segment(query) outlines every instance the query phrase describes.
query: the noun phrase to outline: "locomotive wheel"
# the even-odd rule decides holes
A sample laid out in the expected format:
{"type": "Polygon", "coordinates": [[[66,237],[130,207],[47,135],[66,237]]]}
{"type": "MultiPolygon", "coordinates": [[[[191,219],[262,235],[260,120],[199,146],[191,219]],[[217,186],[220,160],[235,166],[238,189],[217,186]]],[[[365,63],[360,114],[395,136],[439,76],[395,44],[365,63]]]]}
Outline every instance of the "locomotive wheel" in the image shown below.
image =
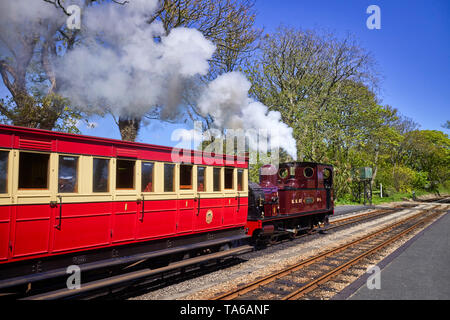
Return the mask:
{"type": "Polygon", "coordinates": [[[294,233],[289,233],[289,238],[290,240],[294,240],[300,236],[299,232],[298,231],[294,233]]]}
{"type": "Polygon", "coordinates": [[[219,249],[219,251],[226,251],[230,249],[230,245],[228,243],[224,245],[222,245],[219,249]]]}
{"type": "Polygon", "coordinates": [[[309,219],[308,224],[307,234],[310,235],[312,234],[314,229],[314,225],[311,219],[309,219]]]}
{"type": "Polygon", "coordinates": [[[273,245],[278,243],[279,241],[278,236],[274,235],[273,235],[269,238],[269,241],[268,239],[269,244],[273,245]]]}

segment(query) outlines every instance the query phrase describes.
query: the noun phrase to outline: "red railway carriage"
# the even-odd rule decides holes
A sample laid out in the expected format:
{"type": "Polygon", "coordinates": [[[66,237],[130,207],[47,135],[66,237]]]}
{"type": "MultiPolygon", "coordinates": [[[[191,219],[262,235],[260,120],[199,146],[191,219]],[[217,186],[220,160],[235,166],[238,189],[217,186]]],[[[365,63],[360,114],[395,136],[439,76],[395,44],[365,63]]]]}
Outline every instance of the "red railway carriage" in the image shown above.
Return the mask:
{"type": "Polygon", "coordinates": [[[221,246],[247,237],[245,233],[248,203],[248,162],[246,158],[214,155],[207,158],[199,151],[189,151],[184,153],[184,162],[173,161],[172,155],[181,151],[173,148],[3,125],[0,125],[0,287],[30,280],[33,275],[37,278],[66,273],[64,268],[75,263],[95,267],[107,263],[111,264],[164,255],[221,246]]]}
{"type": "Polygon", "coordinates": [[[334,214],[333,188],[333,167],[330,165],[306,162],[294,162],[281,164],[278,169],[270,165],[265,166],[260,169],[260,184],[250,183],[249,200],[248,232],[254,239],[266,241],[277,240],[280,236],[287,235],[294,237],[302,231],[310,230],[321,223],[328,223],[328,215],[334,214]]]}

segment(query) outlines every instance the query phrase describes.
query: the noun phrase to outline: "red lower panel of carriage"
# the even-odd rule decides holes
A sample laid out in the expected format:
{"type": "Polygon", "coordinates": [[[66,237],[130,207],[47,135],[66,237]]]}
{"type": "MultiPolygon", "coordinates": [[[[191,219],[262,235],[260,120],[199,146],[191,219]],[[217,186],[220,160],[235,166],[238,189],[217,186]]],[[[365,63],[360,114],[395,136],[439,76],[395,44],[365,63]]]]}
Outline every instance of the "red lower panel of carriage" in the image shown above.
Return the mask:
{"type": "Polygon", "coordinates": [[[248,198],[220,198],[216,199],[191,199],[148,201],[91,203],[44,205],[0,206],[0,264],[16,261],[86,250],[136,243],[168,237],[182,236],[202,232],[245,226],[247,218],[247,210],[248,198]]]}

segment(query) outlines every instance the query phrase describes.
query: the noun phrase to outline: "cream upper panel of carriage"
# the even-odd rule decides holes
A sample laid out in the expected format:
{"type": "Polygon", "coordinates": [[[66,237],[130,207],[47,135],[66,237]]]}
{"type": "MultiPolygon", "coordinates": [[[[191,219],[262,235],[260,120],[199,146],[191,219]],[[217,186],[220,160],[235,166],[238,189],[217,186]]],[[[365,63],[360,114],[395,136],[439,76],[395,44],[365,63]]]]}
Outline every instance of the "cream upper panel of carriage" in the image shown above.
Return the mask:
{"type": "Polygon", "coordinates": [[[19,204],[48,203],[52,201],[63,200],[67,202],[133,201],[141,199],[149,200],[186,199],[198,197],[209,198],[247,196],[248,172],[247,168],[185,164],[120,157],[107,157],[22,150],[0,149],[0,205],[19,204]]]}
{"type": "Polygon", "coordinates": [[[10,149],[31,150],[67,154],[76,154],[90,156],[90,155],[103,157],[132,158],[142,160],[148,160],[164,162],[185,163],[191,163],[204,165],[225,166],[240,168],[248,168],[248,157],[241,155],[228,155],[218,154],[196,150],[181,149],[163,146],[88,136],[71,134],[45,130],[35,129],[4,125],[0,124],[0,148],[10,149]]]}

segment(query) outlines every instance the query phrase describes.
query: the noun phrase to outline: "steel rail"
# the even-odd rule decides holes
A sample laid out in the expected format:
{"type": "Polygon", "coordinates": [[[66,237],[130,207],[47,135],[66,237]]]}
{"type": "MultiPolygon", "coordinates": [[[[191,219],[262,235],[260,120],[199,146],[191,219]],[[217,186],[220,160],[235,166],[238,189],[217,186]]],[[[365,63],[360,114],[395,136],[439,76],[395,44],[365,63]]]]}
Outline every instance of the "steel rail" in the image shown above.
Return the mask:
{"type": "Polygon", "coordinates": [[[339,219],[332,221],[328,222],[330,223],[328,224],[333,225],[325,229],[330,230],[339,227],[358,222],[367,220],[371,218],[374,218],[382,216],[386,214],[398,212],[398,210],[405,210],[410,208],[398,208],[396,209],[381,209],[363,214],[357,215],[350,217],[339,219]]]}
{"type": "Polygon", "coordinates": [[[363,253],[341,265],[332,270],[327,273],[303,286],[291,293],[281,298],[281,300],[295,300],[317,288],[321,284],[325,283],[331,278],[336,276],[343,272],[364,258],[371,255],[376,252],[380,250],[390,244],[391,244],[410,232],[431,220],[440,214],[442,212],[437,212],[421,220],[412,226],[398,234],[390,238],[373,248],[363,253]]]}
{"type": "Polygon", "coordinates": [[[349,217],[342,218],[334,220],[329,222],[329,224],[334,224],[357,219],[365,217],[372,216],[377,217],[378,215],[390,212],[394,212],[398,209],[410,209],[408,208],[398,207],[394,207],[391,209],[377,209],[366,213],[354,215],[349,217]]]}
{"type": "Polygon", "coordinates": [[[197,257],[174,263],[162,268],[154,269],[146,269],[98,280],[83,284],[81,284],[81,288],[72,290],[67,288],[44,293],[32,296],[26,297],[20,300],[52,300],[65,298],[76,295],[84,294],[101,289],[110,287],[126,283],[173,270],[209,261],[216,259],[227,258],[241,254],[252,250],[254,248],[250,246],[242,246],[240,247],[197,257]]]}
{"type": "MultiPolygon", "coordinates": [[[[326,251],[295,264],[284,269],[276,272],[238,288],[229,291],[223,294],[214,297],[210,300],[230,300],[252,291],[264,285],[286,276],[307,266],[321,259],[347,249],[347,248],[376,236],[418,217],[427,211],[434,210],[437,206],[430,208],[422,209],[419,213],[390,225],[382,229],[338,247],[326,251]]],[[[398,208],[397,212],[404,210],[398,208]]]]}
{"type": "Polygon", "coordinates": [[[388,214],[397,212],[400,210],[412,209],[411,208],[407,208],[400,206],[395,206],[395,207],[383,209],[377,209],[366,213],[353,216],[330,221],[328,226],[324,226],[316,228],[305,234],[297,235],[291,239],[299,239],[304,238],[317,233],[321,231],[327,231],[342,227],[363,221],[367,221],[367,220],[383,216],[388,214]]]}

